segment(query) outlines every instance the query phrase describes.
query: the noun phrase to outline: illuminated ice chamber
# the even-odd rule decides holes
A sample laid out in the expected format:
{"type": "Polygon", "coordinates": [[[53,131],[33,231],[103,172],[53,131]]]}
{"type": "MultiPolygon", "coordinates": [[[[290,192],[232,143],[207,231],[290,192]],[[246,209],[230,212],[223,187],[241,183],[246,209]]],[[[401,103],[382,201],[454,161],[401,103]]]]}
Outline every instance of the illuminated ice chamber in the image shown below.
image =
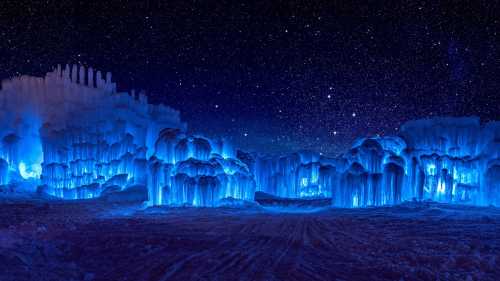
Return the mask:
{"type": "Polygon", "coordinates": [[[141,94],[117,92],[109,72],[104,76],[98,71],[75,66],[63,68],[59,67],[42,78],[23,76],[2,82],[0,94],[0,189],[11,188],[28,183],[49,194],[66,199],[92,198],[117,192],[144,190],[151,205],[173,205],[218,206],[222,199],[228,197],[252,201],[256,190],[282,197],[295,198],[332,198],[332,205],[340,207],[358,207],[396,204],[405,200],[432,200],[442,202],[500,206],[500,121],[481,124],[479,118],[438,118],[412,121],[403,125],[398,136],[364,138],[356,141],[348,151],[335,158],[328,158],[313,152],[301,151],[285,155],[264,155],[236,150],[224,139],[215,140],[187,134],[186,125],[180,120],[179,112],[167,106],[149,104],[145,95],[141,94]]]}

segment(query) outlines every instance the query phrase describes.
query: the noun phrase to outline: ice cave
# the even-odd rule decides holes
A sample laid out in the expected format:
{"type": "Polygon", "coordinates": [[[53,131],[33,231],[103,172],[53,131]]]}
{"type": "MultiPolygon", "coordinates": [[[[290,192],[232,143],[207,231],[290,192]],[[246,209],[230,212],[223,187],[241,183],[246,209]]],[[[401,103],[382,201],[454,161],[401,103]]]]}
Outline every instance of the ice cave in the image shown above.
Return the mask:
{"type": "Polygon", "coordinates": [[[150,205],[218,206],[224,197],[253,201],[255,192],[260,191],[284,198],[330,198],[334,207],[361,207],[397,204],[406,200],[431,200],[440,202],[500,206],[500,122],[481,123],[476,117],[422,119],[404,123],[397,136],[370,137],[356,140],[350,149],[338,157],[330,158],[311,151],[300,151],[286,155],[267,155],[239,150],[223,139],[211,139],[187,133],[187,125],[181,121],[179,112],[167,106],[149,104],[146,95],[117,91],[110,74],[79,66],[58,67],[44,77],[19,76],[2,82],[0,94],[0,189],[21,189],[46,193],[64,199],[83,199],[129,192],[143,194],[150,205]]]}

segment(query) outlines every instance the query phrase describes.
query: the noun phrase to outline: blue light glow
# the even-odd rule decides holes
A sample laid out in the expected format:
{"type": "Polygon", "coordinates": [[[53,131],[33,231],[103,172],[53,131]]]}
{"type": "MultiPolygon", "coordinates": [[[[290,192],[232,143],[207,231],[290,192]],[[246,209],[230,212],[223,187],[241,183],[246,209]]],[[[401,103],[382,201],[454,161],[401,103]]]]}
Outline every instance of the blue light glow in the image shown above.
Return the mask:
{"type": "Polygon", "coordinates": [[[47,193],[66,199],[94,198],[110,192],[130,192],[129,186],[142,186],[147,192],[149,205],[172,205],[217,206],[222,199],[229,197],[245,200],[253,200],[255,191],[262,191],[282,197],[295,198],[317,197],[332,198],[332,205],[340,207],[360,207],[397,204],[405,200],[426,200],[477,205],[500,205],[500,155],[496,142],[500,136],[500,125],[496,121],[482,126],[477,118],[442,118],[412,121],[402,126],[399,136],[365,138],[357,140],[349,151],[333,159],[312,151],[304,151],[283,155],[268,156],[255,153],[238,153],[227,140],[188,135],[177,111],[162,105],[151,105],[143,95],[135,98],[125,93],[117,93],[113,82],[81,67],[80,72],[87,73],[98,81],[97,85],[87,85],[71,80],[78,67],[64,69],[59,68],[44,78],[23,77],[4,82],[0,94],[3,117],[0,122],[0,185],[8,184],[20,177],[26,181],[36,179],[47,193]]]}
{"type": "Polygon", "coordinates": [[[20,162],[18,167],[20,175],[25,179],[35,178],[39,178],[42,172],[42,169],[40,165],[34,164],[29,167],[28,168],[24,162],[20,162]]]}

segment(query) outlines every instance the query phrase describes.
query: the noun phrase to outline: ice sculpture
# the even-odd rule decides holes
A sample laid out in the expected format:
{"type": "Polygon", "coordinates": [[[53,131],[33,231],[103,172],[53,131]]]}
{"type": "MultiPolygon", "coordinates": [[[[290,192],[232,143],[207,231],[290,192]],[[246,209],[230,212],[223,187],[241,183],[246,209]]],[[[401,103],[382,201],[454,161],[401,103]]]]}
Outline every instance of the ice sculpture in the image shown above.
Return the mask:
{"type": "Polygon", "coordinates": [[[161,132],[155,146],[155,153],[148,167],[149,176],[150,196],[155,204],[168,204],[172,205],[187,204],[198,206],[216,206],[221,199],[229,197],[248,200],[253,200],[255,189],[255,182],[246,164],[229,156],[235,154],[224,140],[213,141],[197,136],[187,136],[179,130],[167,128],[161,132]]]}
{"type": "Polygon", "coordinates": [[[252,155],[240,153],[238,157],[247,163],[255,176],[256,186],[257,191],[261,191],[283,197],[295,198],[312,197],[331,197],[331,185],[338,180],[337,171],[331,164],[317,153],[306,151],[301,151],[288,155],[275,157],[269,156],[252,155]]]}
{"type": "Polygon", "coordinates": [[[210,140],[185,134],[186,124],[180,121],[179,112],[165,106],[148,104],[146,96],[117,92],[109,72],[103,77],[102,72],[88,68],[67,65],[64,69],[59,66],[43,78],[23,76],[2,82],[2,90],[0,94],[0,137],[2,141],[0,148],[0,185],[6,185],[16,181],[25,181],[52,195],[67,199],[91,198],[115,191],[130,191],[130,186],[147,186],[149,202],[153,204],[188,204],[198,206],[214,206],[221,198],[230,197],[253,200],[254,181],[246,165],[235,159],[231,146],[224,140],[210,140]]]}
{"type": "Polygon", "coordinates": [[[18,172],[24,178],[40,178],[40,182],[48,193],[65,198],[88,198],[98,195],[101,187],[116,180],[116,175],[123,175],[127,184],[136,182],[136,160],[144,159],[152,153],[153,144],[160,129],[167,126],[185,129],[185,125],[180,120],[178,112],[162,105],[157,106],[148,104],[146,95],[132,96],[127,93],[116,92],[116,86],[111,81],[111,74],[107,72],[105,80],[100,72],[73,65],[70,69],[68,64],[64,70],[59,67],[42,78],[23,76],[2,83],[1,106],[3,114],[2,118],[3,152],[12,172],[18,172]]]}
{"type": "Polygon", "coordinates": [[[298,153],[282,156],[263,156],[240,153],[238,157],[252,168],[257,184],[257,190],[279,196],[295,198],[308,197],[331,197],[333,206],[344,207],[357,207],[396,204],[405,200],[430,200],[452,203],[464,203],[476,205],[500,205],[499,195],[500,191],[500,122],[492,122],[482,125],[479,119],[474,117],[462,118],[436,118],[411,121],[403,125],[399,136],[374,137],[359,139],[354,142],[352,148],[337,158],[328,158],[308,153],[298,153]]]}
{"type": "Polygon", "coordinates": [[[253,200],[255,191],[262,191],[276,196],[292,198],[331,198],[333,207],[360,207],[397,204],[405,200],[432,200],[442,202],[500,206],[500,121],[483,124],[476,117],[426,119],[411,121],[403,125],[398,136],[370,137],[356,140],[350,149],[338,157],[329,158],[311,151],[300,151],[284,155],[264,155],[236,150],[225,139],[211,139],[187,133],[186,124],[180,120],[179,112],[166,106],[149,104],[144,94],[117,92],[110,73],[104,74],[91,68],[67,66],[63,69],[59,66],[43,78],[23,76],[3,81],[0,95],[0,188],[18,186],[29,187],[66,199],[77,199],[103,196],[110,201],[119,200],[118,192],[128,199],[146,198],[151,205],[168,205],[217,206],[225,198],[253,200]]]}

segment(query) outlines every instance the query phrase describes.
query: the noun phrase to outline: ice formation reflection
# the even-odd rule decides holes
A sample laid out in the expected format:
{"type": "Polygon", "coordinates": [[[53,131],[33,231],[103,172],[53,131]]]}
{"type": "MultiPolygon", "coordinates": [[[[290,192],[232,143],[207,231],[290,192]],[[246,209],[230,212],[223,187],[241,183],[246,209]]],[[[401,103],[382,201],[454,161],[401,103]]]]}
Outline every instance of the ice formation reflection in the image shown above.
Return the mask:
{"type": "Polygon", "coordinates": [[[301,151],[287,155],[269,156],[236,150],[224,139],[215,140],[189,134],[177,111],[162,105],[151,105],[143,94],[117,92],[110,74],[74,66],[59,67],[42,78],[23,76],[2,82],[0,97],[0,187],[23,185],[66,199],[90,198],[121,192],[146,191],[149,203],[153,205],[169,204],[174,205],[217,206],[221,199],[230,197],[252,201],[256,190],[282,197],[293,198],[316,197],[332,198],[332,205],[342,207],[358,207],[393,204],[406,200],[423,200],[480,205],[500,205],[500,121],[481,125],[479,118],[438,118],[412,121],[403,125],[398,136],[364,138],[356,141],[348,151],[336,158],[329,158],[310,151],[301,151]]]}

